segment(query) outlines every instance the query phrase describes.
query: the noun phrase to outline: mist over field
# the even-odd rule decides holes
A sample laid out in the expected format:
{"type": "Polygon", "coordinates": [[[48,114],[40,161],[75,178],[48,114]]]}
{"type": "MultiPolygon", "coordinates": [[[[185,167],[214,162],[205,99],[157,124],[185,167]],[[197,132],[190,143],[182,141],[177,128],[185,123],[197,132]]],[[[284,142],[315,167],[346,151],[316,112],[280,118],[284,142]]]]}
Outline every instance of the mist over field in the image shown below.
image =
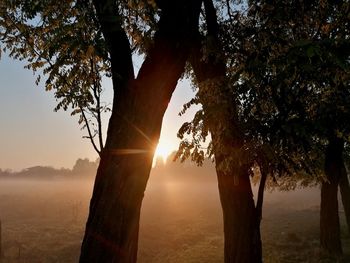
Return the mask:
{"type": "MultiPolygon", "coordinates": [[[[196,263],[223,262],[223,225],[216,178],[213,164],[207,163],[199,168],[193,165],[173,163],[166,165],[159,162],[152,171],[145,194],[141,214],[138,262],[142,263],[159,262],[191,262],[196,263]]],[[[3,262],[25,262],[29,263],[52,262],[74,263],[78,261],[93,184],[93,176],[57,176],[52,178],[38,179],[0,179],[0,218],[2,222],[2,238],[3,262]]],[[[265,262],[318,262],[316,256],[319,252],[319,214],[320,192],[318,188],[308,188],[289,192],[266,192],[262,224],[262,235],[265,262]]],[[[350,254],[350,238],[347,231],[343,212],[340,208],[343,245],[346,255],[350,254]]]]}

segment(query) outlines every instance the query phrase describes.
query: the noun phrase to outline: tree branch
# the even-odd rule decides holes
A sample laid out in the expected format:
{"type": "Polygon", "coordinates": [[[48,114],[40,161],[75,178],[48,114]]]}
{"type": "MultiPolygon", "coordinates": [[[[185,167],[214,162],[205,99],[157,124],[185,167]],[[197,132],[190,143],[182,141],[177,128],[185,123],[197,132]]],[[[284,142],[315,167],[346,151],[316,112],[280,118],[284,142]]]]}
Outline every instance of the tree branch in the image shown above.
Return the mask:
{"type": "MultiPolygon", "coordinates": [[[[90,126],[87,118],[82,106],[79,105],[79,110],[80,108],[84,121],[85,125],[88,131],[88,136],[96,152],[100,155],[103,148],[102,127],[101,115],[100,106],[100,97],[98,93],[99,85],[94,78],[93,89],[94,96],[97,102],[97,116],[90,110],[97,121],[98,125],[98,131],[100,151],[94,141],[90,126]]],[[[32,50],[38,57],[38,59],[44,59],[48,63],[50,67],[54,67],[52,61],[48,58],[42,55],[37,49],[34,42],[31,42],[18,26],[12,19],[11,17],[5,14],[5,15],[21,35],[22,38],[25,42],[32,50]]],[[[68,81],[66,75],[61,75],[58,71],[57,73],[64,82],[65,82],[68,87],[73,85],[68,81]]],[[[91,60],[92,74],[93,72],[93,61],[91,60]]]]}
{"type": "Polygon", "coordinates": [[[89,125],[88,124],[88,120],[82,107],[80,106],[79,106],[82,115],[85,123],[86,123],[87,131],[88,129],[89,138],[93,146],[93,147],[95,150],[99,155],[100,156],[101,154],[101,150],[103,149],[99,150],[93,138],[95,136],[93,136],[89,125]]]}
{"type": "Polygon", "coordinates": [[[132,60],[132,53],[129,41],[125,31],[123,30],[122,25],[122,19],[118,12],[118,8],[115,1],[111,0],[94,0],[93,3],[95,7],[97,17],[99,22],[111,57],[112,71],[113,86],[116,92],[118,88],[124,87],[126,83],[135,78],[132,60]]]}
{"type": "Polygon", "coordinates": [[[216,10],[213,4],[213,1],[211,0],[204,0],[204,6],[205,10],[207,27],[208,30],[208,34],[216,39],[218,38],[218,34],[219,30],[217,19],[216,10]]]}
{"type": "MultiPolygon", "coordinates": [[[[93,93],[96,100],[97,115],[96,118],[97,123],[98,127],[98,134],[100,149],[100,151],[102,151],[104,147],[103,143],[102,130],[101,111],[101,104],[100,97],[101,99],[100,85],[96,80],[94,77],[93,86],[93,93]]],[[[91,70],[93,75],[95,74],[94,69],[94,65],[92,57],[91,60],[91,70]]]]}

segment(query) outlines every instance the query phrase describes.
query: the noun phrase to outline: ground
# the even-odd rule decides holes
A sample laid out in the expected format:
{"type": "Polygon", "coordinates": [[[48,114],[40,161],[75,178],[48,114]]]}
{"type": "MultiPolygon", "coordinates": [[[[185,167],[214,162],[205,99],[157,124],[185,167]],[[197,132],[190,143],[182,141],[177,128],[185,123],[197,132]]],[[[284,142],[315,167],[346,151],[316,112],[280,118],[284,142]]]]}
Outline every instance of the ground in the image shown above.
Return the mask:
{"type": "MultiPolygon", "coordinates": [[[[86,219],[93,180],[65,180],[58,179],[44,181],[0,180],[0,216],[2,223],[3,263],[17,262],[36,263],[70,263],[77,262],[86,219]]],[[[221,209],[215,180],[170,179],[152,175],[144,199],[140,230],[139,263],[183,263],[206,263],[223,262],[223,242],[221,209]]],[[[262,225],[262,232],[264,256],[264,262],[288,263],[301,262],[335,262],[320,256],[318,236],[319,232],[319,189],[314,188],[288,192],[266,193],[262,225]]],[[[350,237],[345,225],[344,213],[340,211],[342,230],[343,246],[346,256],[343,262],[350,262],[350,237]]]]}

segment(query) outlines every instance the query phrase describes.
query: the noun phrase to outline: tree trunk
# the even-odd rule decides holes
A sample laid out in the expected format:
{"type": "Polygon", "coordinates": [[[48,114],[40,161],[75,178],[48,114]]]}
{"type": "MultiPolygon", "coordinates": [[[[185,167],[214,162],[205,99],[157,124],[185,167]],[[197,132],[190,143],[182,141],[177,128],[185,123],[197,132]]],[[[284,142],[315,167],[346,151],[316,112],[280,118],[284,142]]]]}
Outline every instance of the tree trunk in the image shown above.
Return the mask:
{"type": "Polygon", "coordinates": [[[346,219],[349,233],[350,235],[350,189],[348,175],[346,169],[345,164],[343,163],[341,171],[341,177],[339,183],[340,191],[343,205],[346,219]]]}
{"type": "MultiPolygon", "coordinates": [[[[243,139],[238,122],[238,116],[236,106],[233,101],[226,82],[226,65],[222,54],[209,54],[204,61],[203,58],[201,44],[203,40],[197,31],[198,40],[191,53],[191,63],[199,85],[199,89],[198,96],[203,108],[205,115],[205,120],[211,133],[218,183],[221,204],[223,213],[225,246],[224,244],[224,254],[226,263],[257,263],[262,262],[260,233],[258,227],[258,222],[247,165],[240,162],[239,157],[240,150],[243,144],[243,139]]],[[[216,48],[220,50],[220,42],[218,36],[218,30],[217,19],[215,9],[211,0],[204,0],[208,33],[208,37],[213,41],[216,48]]]]}
{"type": "Polygon", "coordinates": [[[337,257],[342,255],[342,250],[340,234],[340,228],[337,193],[339,181],[341,176],[341,169],[343,161],[342,156],[343,146],[343,142],[341,139],[332,137],[329,141],[325,155],[325,174],[328,181],[322,182],[321,189],[321,200],[320,223],[320,241],[321,249],[325,251],[329,255],[337,257]]]}
{"type": "Polygon", "coordinates": [[[223,210],[225,246],[224,248],[225,262],[229,263],[236,262],[262,262],[261,257],[261,253],[260,230],[257,222],[256,212],[254,204],[253,195],[251,191],[249,176],[241,176],[238,185],[234,182],[235,177],[231,175],[223,175],[218,171],[218,175],[220,198],[223,210]]]}
{"type": "MultiPolygon", "coordinates": [[[[215,126],[211,126],[212,138],[213,143],[220,198],[223,213],[224,223],[224,235],[225,239],[224,252],[225,263],[240,263],[244,262],[255,263],[262,263],[262,249],[260,233],[260,215],[258,215],[254,202],[249,173],[249,165],[241,162],[240,151],[242,142],[238,131],[238,127],[233,126],[234,121],[227,122],[229,116],[235,116],[231,111],[230,115],[217,109],[216,114],[218,116],[219,122],[215,126]],[[228,124],[222,131],[219,124],[222,117],[226,121],[222,122],[228,124]]],[[[224,102],[226,100],[223,99],[218,101],[224,102]]]]}
{"type": "Polygon", "coordinates": [[[114,262],[129,263],[136,262],[137,256],[140,210],[145,189],[151,168],[154,151],[159,138],[163,116],[179,78],[183,72],[188,55],[188,50],[187,46],[194,30],[197,26],[201,1],[196,0],[190,1],[181,0],[165,4],[154,40],[154,45],[148,54],[140,70],[136,80],[122,78],[131,75],[131,70],[124,70],[113,55],[129,50],[114,50],[121,47],[117,38],[122,34],[117,30],[119,19],[111,19],[115,14],[115,2],[95,1],[96,10],[111,55],[113,84],[115,92],[112,114],[109,124],[106,144],[101,156],[100,164],[97,172],[84,239],[82,244],[80,262],[114,262]]]}
{"type": "Polygon", "coordinates": [[[263,204],[264,200],[264,195],[266,182],[268,174],[267,169],[265,162],[263,162],[264,164],[259,165],[260,169],[261,177],[259,185],[257,198],[256,205],[256,222],[254,238],[255,242],[254,250],[256,255],[255,257],[261,261],[262,261],[261,256],[262,258],[262,250],[261,233],[260,229],[262,217],[263,204]]]}

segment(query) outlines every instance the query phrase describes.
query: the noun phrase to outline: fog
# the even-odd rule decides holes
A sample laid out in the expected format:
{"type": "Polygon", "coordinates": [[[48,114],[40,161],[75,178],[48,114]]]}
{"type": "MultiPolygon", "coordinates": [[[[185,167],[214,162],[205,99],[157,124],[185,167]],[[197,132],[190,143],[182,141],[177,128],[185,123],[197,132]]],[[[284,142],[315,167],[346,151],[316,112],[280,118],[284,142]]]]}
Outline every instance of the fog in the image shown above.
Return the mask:
{"type": "MultiPolygon", "coordinates": [[[[172,165],[155,167],[152,171],[146,191],[141,213],[139,251],[139,263],[151,262],[223,262],[223,227],[221,210],[214,169],[210,166],[201,167],[172,165]]],[[[86,178],[68,179],[56,178],[50,180],[0,179],[0,218],[2,222],[2,248],[5,262],[59,262],[72,263],[78,260],[93,184],[93,178],[86,178]]],[[[262,233],[265,262],[312,262],[318,252],[319,212],[320,192],[316,187],[289,192],[266,192],[262,225],[262,233]]],[[[346,233],[344,213],[340,211],[345,251],[349,254],[350,242],[346,233]]]]}

